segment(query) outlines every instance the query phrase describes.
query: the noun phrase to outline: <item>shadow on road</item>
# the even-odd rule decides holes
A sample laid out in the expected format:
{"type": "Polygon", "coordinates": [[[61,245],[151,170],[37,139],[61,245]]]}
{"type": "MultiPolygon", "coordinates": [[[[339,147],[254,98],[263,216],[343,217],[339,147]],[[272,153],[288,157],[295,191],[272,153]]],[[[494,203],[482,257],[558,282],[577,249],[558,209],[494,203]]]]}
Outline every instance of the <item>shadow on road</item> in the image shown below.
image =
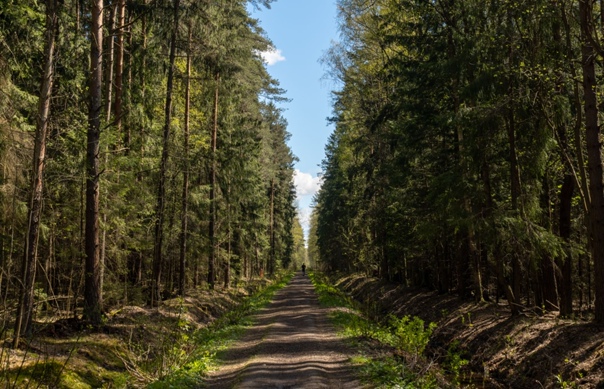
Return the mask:
{"type": "Polygon", "coordinates": [[[351,355],[347,348],[336,335],[328,320],[326,310],[320,307],[312,284],[308,278],[299,272],[289,285],[277,293],[272,303],[253,317],[255,325],[235,344],[222,356],[222,368],[210,376],[204,385],[209,388],[357,388],[362,386],[357,380],[348,362],[351,355]]]}

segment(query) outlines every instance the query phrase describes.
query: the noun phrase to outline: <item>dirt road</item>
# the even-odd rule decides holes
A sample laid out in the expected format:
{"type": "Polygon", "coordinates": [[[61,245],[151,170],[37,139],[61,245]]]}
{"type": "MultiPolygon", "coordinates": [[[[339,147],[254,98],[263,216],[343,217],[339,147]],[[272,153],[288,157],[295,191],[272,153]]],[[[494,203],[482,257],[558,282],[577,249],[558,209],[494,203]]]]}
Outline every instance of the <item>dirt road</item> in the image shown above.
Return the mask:
{"type": "Polygon", "coordinates": [[[363,387],[357,380],[351,367],[347,362],[350,356],[346,346],[336,335],[328,320],[326,310],[320,307],[312,285],[308,278],[298,273],[289,285],[277,293],[272,303],[255,316],[255,324],[239,341],[232,345],[222,358],[223,364],[222,368],[207,379],[206,384],[207,388],[261,388],[265,389],[330,388],[358,388],[363,387]]]}

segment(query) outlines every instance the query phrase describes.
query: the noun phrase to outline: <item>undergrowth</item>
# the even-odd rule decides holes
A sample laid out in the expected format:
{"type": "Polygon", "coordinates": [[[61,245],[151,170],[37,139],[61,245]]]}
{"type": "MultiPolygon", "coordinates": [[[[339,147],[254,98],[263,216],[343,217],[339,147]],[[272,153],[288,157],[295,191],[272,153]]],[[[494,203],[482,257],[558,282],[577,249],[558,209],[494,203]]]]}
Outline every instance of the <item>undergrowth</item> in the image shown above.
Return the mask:
{"type": "MultiPolygon", "coordinates": [[[[327,277],[319,273],[311,272],[310,277],[319,296],[320,303],[324,306],[335,308],[330,316],[333,322],[346,339],[352,342],[362,352],[352,360],[358,367],[361,373],[362,379],[379,388],[408,388],[429,389],[453,386],[444,379],[444,373],[435,368],[434,364],[424,356],[425,349],[436,326],[435,322],[427,324],[419,318],[406,316],[399,318],[391,315],[381,318],[375,307],[370,305],[363,306],[349,297],[330,283],[327,277]]],[[[448,358],[452,363],[449,380],[454,383],[458,381],[459,367],[463,362],[456,353],[448,358]]]]}
{"type": "MultiPolygon", "coordinates": [[[[208,326],[196,331],[179,330],[180,338],[176,338],[167,351],[166,356],[170,358],[170,365],[166,366],[156,366],[160,361],[156,361],[152,369],[162,369],[163,373],[156,382],[149,384],[149,388],[159,389],[170,388],[189,388],[198,387],[201,383],[202,379],[208,372],[217,367],[218,362],[216,356],[218,352],[227,348],[233,341],[237,339],[246,328],[252,325],[251,315],[269,303],[275,292],[287,285],[294,273],[288,273],[272,284],[246,299],[234,309],[225,314],[208,326]]],[[[144,366],[138,367],[144,370],[144,366]]]]}

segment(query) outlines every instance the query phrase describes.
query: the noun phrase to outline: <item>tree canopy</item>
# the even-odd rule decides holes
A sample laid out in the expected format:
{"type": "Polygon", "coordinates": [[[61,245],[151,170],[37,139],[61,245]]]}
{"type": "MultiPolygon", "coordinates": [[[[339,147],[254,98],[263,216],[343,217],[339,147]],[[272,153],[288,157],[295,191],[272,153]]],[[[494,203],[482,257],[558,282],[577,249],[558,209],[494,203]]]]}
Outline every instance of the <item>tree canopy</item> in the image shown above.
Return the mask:
{"type": "Polygon", "coordinates": [[[39,302],[66,315],[81,315],[91,324],[99,325],[104,311],[119,304],[156,304],[163,299],[203,285],[225,284],[273,273],[292,264],[300,236],[294,237],[293,154],[288,146],[287,123],[274,102],[284,100],[277,81],[271,78],[260,55],[272,45],[246,7],[269,7],[272,1],[197,1],[183,0],[145,1],[10,1],[0,5],[0,211],[0,290],[4,310],[19,300],[15,337],[28,335],[39,302]],[[40,158],[40,141],[46,147],[40,158]]]}
{"type": "Polygon", "coordinates": [[[483,2],[470,0],[417,2],[400,0],[339,0],[340,42],[332,47],[323,59],[340,88],[334,92],[334,132],[328,143],[323,164],[324,184],[318,196],[312,231],[316,231],[316,245],[323,268],[333,271],[359,271],[415,287],[426,287],[480,300],[506,298],[514,315],[527,307],[559,311],[564,316],[593,309],[597,321],[604,321],[602,226],[601,144],[597,142],[599,131],[602,59],[599,55],[602,5],[592,1],[521,1],[483,2]]]}

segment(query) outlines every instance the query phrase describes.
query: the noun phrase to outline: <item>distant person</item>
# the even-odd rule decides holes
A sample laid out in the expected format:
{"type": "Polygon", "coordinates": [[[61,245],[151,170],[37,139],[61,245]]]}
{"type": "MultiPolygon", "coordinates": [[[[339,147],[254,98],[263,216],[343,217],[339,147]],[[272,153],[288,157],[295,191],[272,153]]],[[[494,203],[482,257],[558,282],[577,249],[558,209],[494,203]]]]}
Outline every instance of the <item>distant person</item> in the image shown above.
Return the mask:
{"type": "Polygon", "coordinates": [[[303,263],[301,267],[303,274],[304,275],[305,275],[306,265],[304,264],[303,263]]]}

